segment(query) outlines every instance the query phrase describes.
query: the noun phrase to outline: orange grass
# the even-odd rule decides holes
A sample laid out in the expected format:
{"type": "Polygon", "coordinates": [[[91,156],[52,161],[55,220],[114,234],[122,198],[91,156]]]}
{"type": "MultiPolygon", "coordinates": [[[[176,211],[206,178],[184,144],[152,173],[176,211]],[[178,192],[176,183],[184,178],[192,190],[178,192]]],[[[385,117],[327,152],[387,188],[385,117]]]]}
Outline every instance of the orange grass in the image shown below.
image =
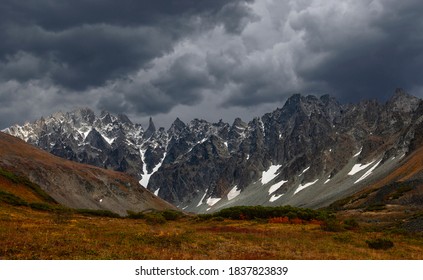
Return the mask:
{"type": "Polygon", "coordinates": [[[297,224],[269,223],[253,221],[206,221],[200,222],[193,217],[189,217],[159,225],[148,224],[143,220],[95,217],[88,217],[72,214],[62,217],[55,213],[34,211],[27,207],[14,207],[0,204],[0,259],[152,259],[322,259],[423,259],[423,242],[421,238],[398,234],[378,232],[368,232],[364,230],[335,233],[322,231],[318,224],[297,224]],[[365,240],[379,237],[388,238],[394,241],[394,248],[384,251],[369,249],[365,240]]]}

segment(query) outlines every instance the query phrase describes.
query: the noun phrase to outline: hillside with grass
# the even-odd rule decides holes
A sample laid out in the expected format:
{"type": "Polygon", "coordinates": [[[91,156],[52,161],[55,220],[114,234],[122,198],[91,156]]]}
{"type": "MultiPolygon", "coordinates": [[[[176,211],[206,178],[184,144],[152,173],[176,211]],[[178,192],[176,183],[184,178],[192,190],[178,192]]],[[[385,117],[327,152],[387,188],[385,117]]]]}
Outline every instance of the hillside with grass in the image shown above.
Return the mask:
{"type": "Polygon", "coordinates": [[[141,187],[136,179],[126,174],[114,171],[77,163],[60,158],[32,146],[19,139],[0,132],[0,181],[1,185],[0,190],[4,193],[3,197],[8,195],[11,200],[20,198],[27,203],[49,203],[59,204],[65,207],[79,209],[104,210],[121,215],[126,215],[128,210],[133,211],[140,211],[148,209],[164,210],[169,209],[175,209],[175,207],[157,197],[149,191],[141,187]]]}
{"type": "Polygon", "coordinates": [[[423,213],[419,200],[421,192],[421,170],[422,150],[416,150],[406,158],[398,171],[358,194],[339,201],[324,209],[313,210],[288,206],[267,207],[263,206],[238,206],[203,215],[180,212],[141,187],[136,188],[130,187],[137,182],[124,174],[62,160],[12,137],[0,133],[0,259],[110,259],[115,260],[138,259],[186,260],[193,259],[412,259],[423,259],[423,237],[421,227],[423,213]],[[113,208],[111,204],[101,204],[108,199],[128,202],[124,208],[113,208]],[[86,203],[72,204],[81,201],[96,201],[96,207],[86,207],[86,203]],[[107,194],[111,197],[103,196],[100,202],[98,194],[107,194]],[[77,193],[80,200],[74,199],[77,193]]]}
{"type": "Polygon", "coordinates": [[[289,207],[276,209],[270,208],[235,208],[209,215],[184,215],[179,212],[167,211],[132,213],[127,217],[109,216],[105,213],[90,213],[60,209],[36,209],[23,205],[18,206],[1,202],[0,207],[0,259],[110,259],[114,260],[143,259],[179,260],[204,259],[319,259],[325,260],[344,259],[423,259],[423,239],[421,234],[402,232],[394,229],[378,228],[349,218],[344,219],[323,211],[314,211],[289,207]]]}

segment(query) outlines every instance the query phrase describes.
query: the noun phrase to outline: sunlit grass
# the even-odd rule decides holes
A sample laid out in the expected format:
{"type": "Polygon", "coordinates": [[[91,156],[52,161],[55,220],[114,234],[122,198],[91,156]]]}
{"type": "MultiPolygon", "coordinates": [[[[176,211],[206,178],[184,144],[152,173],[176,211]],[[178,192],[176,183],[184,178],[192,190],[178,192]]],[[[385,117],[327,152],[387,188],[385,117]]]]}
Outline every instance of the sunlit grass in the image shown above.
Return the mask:
{"type": "Polygon", "coordinates": [[[261,221],[224,220],[220,221],[200,221],[192,217],[187,217],[161,224],[152,224],[143,219],[131,219],[100,217],[89,217],[74,213],[59,219],[56,213],[36,211],[26,207],[16,207],[0,205],[0,259],[423,259],[423,240],[417,236],[361,230],[337,232],[325,232],[316,224],[290,224],[268,223],[261,221]],[[368,247],[365,241],[382,237],[394,241],[394,247],[387,250],[375,250],[368,247]]]}

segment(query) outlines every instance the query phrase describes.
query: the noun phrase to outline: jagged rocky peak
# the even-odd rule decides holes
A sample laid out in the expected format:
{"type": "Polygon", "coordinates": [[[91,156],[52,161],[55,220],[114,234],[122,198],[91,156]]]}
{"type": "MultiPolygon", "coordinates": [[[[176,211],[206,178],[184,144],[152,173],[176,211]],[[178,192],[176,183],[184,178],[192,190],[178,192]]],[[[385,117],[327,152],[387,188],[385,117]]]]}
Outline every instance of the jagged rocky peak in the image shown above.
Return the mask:
{"type": "Polygon", "coordinates": [[[117,116],[117,120],[122,123],[130,125],[134,124],[132,122],[127,115],[123,114],[118,114],[117,116]]]}
{"type": "Polygon", "coordinates": [[[230,133],[229,135],[230,137],[233,136],[236,138],[240,136],[245,136],[244,132],[247,130],[248,126],[248,124],[241,120],[243,119],[240,118],[236,118],[233,123],[230,129],[230,133]]]}
{"type": "Polygon", "coordinates": [[[336,98],[327,94],[320,96],[320,100],[323,106],[323,109],[327,114],[331,122],[332,122],[341,115],[343,110],[343,106],[338,102],[336,98]]]}
{"type": "Polygon", "coordinates": [[[168,131],[169,134],[173,134],[178,135],[186,128],[186,124],[177,117],[173,123],[172,124],[168,131]]]}
{"type": "Polygon", "coordinates": [[[293,111],[297,110],[300,104],[302,98],[301,94],[297,93],[298,94],[293,94],[292,96],[288,98],[283,107],[283,108],[288,110],[293,111]]]}
{"type": "Polygon", "coordinates": [[[194,133],[196,137],[194,138],[203,139],[204,137],[208,137],[212,131],[212,127],[211,123],[210,123],[205,120],[196,118],[190,122],[189,125],[188,125],[191,132],[192,133],[194,133]]]}
{"type": "Polygon", "coordinates": [[[156,129],[154,123],[152,119],[152,117],[150,117],[149,121],[149,125],[147,129],[144,134],[144,138],[147,139],[151,137],[156,131],[156,129]]]}
{"type": "Polygon", "coordinates": [[[214,126],[219,128],[222,127],[227,127],[230,125],[226,123],[221,119],[220,118],[219,122],[213,124],[214,126]]]}
{"type": "Polygon", "coordinates": [[[392,97],[387,101],[387,105],[391,111],[397,111],[404,112],[408,113],[413,111],[416,110],[419,105],[421,101],[420,99],[407,93],[404,89],[400,88],[397,88],[394,93],[392,97]]]}
{"type": "Polygon", "coordinates": [[[99,120],[101,120],[101,123],[105,125],[113,123],[124,124],[128,125],[132,125],[133,124],[126,114],[121,114],[115,115],[105,110],[102,110],[99,117],[99,120]]]}
{"type": "Polygon", "coordinates": [[[113,115],[108,112],[109,111],[102,110],[99,117],[102,123],[105,124],[109,124],[114,122],[118,119],[113,115]]]}
{"type": "Polygon", "coordinates": [[[289,115],[299,114],[297,113],[304,114],[310,116],[313,112],[320,111],[320,106],[321,108],[322,103],[317,97],[312,95],[304,96],[300,94],[295,94],[288,98],[288,99],[282,109],[284,111],[289,115]]]}
{"type": "Polygon", "coordinates": [[[303,111],[307,116],[311,116],[313,113],[316,114],[322,114],[320,113],[326,111],[326,106],[329,104],[324,104],[321,99],[320,99],[313,95],[309,95],[305,97],[304,96],[301,103],[301,107],[303,111]]]}
{"type": "Polygon", "coordinates": [[[238,117],[238,118],[235,119],[233,123],[232,127],[242,129],[240,128],[245,129],[247,127],[247,123],[242,120],[242,119],[238,117]]]}
{"type": "MultiPolygon", "coordinates": [[[[60,121],[64,119],[65,118],[65,114],[63,112],[59,111],[60,112],[56,112],[52,114],[51,114],[50,118],[60,121]]],[[[46,120],[42,117],[39,119],[44,121],[46,120]]]]}
{"type": "Polygon", "coordinates": [[[75,123],[79,124],[83,123],[92,124],[95,120],[96,119],[95,114],[90,108],[80,108],[71,112],[72,118],[73,119],[75,123]]]}

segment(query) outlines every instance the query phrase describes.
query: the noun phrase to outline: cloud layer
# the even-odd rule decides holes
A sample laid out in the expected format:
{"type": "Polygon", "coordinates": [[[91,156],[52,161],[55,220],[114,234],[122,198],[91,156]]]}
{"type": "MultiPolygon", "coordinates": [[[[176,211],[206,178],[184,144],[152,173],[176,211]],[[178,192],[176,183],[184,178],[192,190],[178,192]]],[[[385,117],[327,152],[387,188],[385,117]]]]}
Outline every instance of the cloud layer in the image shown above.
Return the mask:
{"type": "Polygon", "coordinates": [[[354,1],[316,0],[279,1],[273,0],[238,1],[223,0],[133,1],[93,0],[87,1],[5,0],[0,14],[0,128],[59,111],[81,106],[90,106],[96,109],[128,114],[136,120],[152,115],[167,125],[177,116],[189,120],[195,111],[202,118],[230,120],[237,114],[248,119],[269,109],[269,103],[279,107],[291,93],[329,93],[345,101],[356,101],[363,98],[385,99],[398,87],[403,87],[415,95],[423,95],[423,81],[420,74],[423,64],[423,2],[415,0],[358,0],[354,1]]]}

